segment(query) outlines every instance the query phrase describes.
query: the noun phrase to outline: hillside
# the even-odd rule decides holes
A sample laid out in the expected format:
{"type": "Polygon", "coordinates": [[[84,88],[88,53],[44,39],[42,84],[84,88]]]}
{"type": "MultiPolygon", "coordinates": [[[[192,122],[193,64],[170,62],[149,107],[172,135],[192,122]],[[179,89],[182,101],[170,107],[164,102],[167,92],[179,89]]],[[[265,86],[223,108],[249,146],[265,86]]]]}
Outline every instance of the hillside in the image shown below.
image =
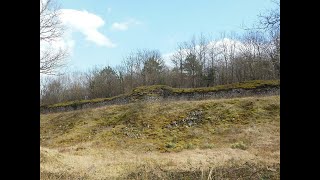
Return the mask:
{"type": "MultiPolygon", "coordinates": [[[[40,86],[39,90],[40,140],[40,179],[45,180],[249,180],[280,180],[280,77],[281,71],[280,54],[280,0],[271,0],[231,1],[206,1],[182,3],[178,1],[128,1],[120,3],[116,1],[90,1],[80,0],[74,1],[40,0],[40,86]]],[[[20,88],[4,87],[21,91],[13,97],[26,95],[22,90],[30,87],[20,85],[20,88]]],[[[8,102],[20,103],[20,99],[8,102]]],[[[21,78],[30,84],[27,78],[21,78]]],[[[27,58],[19,58],[27,62],[27,58]]]]}
{"type": "Polygon", "coordinates": [[[73,179],[77,178],[92,179],[204,179],[215,176],[213,179],[242,177],[246,179],[279,179],[280,169],[280,96],[270,96],[249,97],[225,99],[213,99],[198,101],[157,101],[153,102],[141,101],[120,105],[113,105],[76,111],[42,114],[40,124],[41,177],[47,179],[73,179]]]}

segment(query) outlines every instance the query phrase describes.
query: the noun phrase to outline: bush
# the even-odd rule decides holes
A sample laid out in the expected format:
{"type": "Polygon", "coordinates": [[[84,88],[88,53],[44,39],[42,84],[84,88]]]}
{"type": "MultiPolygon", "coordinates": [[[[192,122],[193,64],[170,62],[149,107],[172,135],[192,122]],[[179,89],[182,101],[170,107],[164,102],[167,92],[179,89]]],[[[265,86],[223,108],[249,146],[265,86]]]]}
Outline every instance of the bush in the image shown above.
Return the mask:
{"type": "Polygon", "coordinates": [[[170,142],[166,144],[166,148],[175,148],[176,146],[176,144],[171,142],[170,142]]]}
{"type": "Polygon", "coordinates": [[[196,147],[191,143],[189,143],[185,145],[185,148],[188,149],[194,149],[196,147]]]}

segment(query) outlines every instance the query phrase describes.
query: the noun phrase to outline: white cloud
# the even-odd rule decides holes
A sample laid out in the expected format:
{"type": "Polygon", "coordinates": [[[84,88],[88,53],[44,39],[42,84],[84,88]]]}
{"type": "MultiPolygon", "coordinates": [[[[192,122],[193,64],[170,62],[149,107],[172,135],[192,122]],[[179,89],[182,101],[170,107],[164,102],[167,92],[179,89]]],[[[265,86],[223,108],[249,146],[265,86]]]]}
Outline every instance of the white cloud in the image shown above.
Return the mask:
{"type": "Polygon", "coordinates": [[[51,42],[51,46],[56,49],[60,49],[59,48],[63,49],[67,49],[69,53],[72,53],[73,49],[73,48],[75,45],[75,40],[72,39],[72,31],[70,30],[66,30],[61,38],[56,39],[56,40],[51,42]]]}
{"type": "Polygon", "coordinates": [[[119,23],[115,22],[117,23],[113,23],[111,28],[115,30],[117,30],[124,31],[128,29],[128,23],[119,23]]]}
{"type": "MultiPolygon", "coordinates": [[[[227,38],[209,42],[207,48],[208,46],[208,49],[214,48],[217,52],[221,51],[223,47],[226,47],[228,53],[229,52],[232,50],[236,53],[240,52],[241,48],[244,46],[240,41],[234,40],[227,38]]],[[[174,51],[172,52],[166,53],[162,56],[166,64],[167,65],[172,68],[174,65],[171,60],[171,57],[178,51],[174,51]]],[[[188,49],[181,49],[183,56],[187,56],[187,55],[189,51],[188,49]]],[[[200,46],[198,45],[196,45],[196,50],[199,50],[200,46]]]]}
{"type": "Polygon", "coordinates": [[[115,47],[116,45],[107,37],[98,31],[98,28],[103,26],[105,24],[104,20],[100,17],[94,14],[90,13],[86,11],[85,10],[81,11],[70,9],[62,9],[60,10],[61,14],[60,17],[64,25],[69,26],[67,27],[71,29],[71,31],[78,31],[84,34],[85,35],[87,40],[96,43],[97,45],[109,47],[115,47]]]}
{"type": "Polygon", "coordinates": [[[113,30],[124,31],[128,30],[129,26],[130,24],[130,26],[133,25],[138,25],[142,23],[134,19],[129,19],[128,21],[122,22],[116,22],[112,24],[111,29],[113,30]]]}
{"type": "Polygon", "coordinates": [[[174,63],[173,65],[171,58],[174,53],[175,52],[170,52],[172,53],[166,53],[162,55],[164,61],[167,66],[169,66],[169,68],[173,68],[174,67],[174,63]]]}
{"type": "Polygon", "coordinates": [[[212,41],[208,43],[208,47],[211,48],[216,48],[218,51],[219,49],[222,50],[224,48],[226,48],[228,53],[229,52],[231,51],[231,50],[235,52],[235,53],[239,53],[242,47],[244,46],[243,43],[237,40],[235,40],[227,38],[224,38],[216,41],[212,41]]]}

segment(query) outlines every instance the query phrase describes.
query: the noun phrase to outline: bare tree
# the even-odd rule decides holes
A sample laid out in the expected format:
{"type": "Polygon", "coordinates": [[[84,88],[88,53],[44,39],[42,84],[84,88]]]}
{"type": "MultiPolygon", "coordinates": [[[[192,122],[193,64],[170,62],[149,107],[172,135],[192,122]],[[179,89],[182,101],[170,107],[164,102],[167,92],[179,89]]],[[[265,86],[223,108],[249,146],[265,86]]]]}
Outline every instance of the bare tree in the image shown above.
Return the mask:
{"type": "Polygon", "coordinates": [[[229,46],[231,46],[227,43],[230,41],[227,41],[225,32],[222,32],[221,35],[222,42],[221,47],[220,47],[223,53],[222,52],[223,57],[224,67],[224,74],[220,77],[222,77],[222,80],[223,84],[228,84],[228,67],[229,69],[228,65],[230,61],[229,54],[229,46]]]}
{"type": "Polygon", "coordinates": [[[171,60],[175,66],[176,69],[174,70],[178,71],[179,75],[178,87],[182,87],[182,86],[184,83],[184,66],[186,55],[183,45],[180,43],[179,45],[178,43],[178,48],[176,52],[171,56],[171,60]]]}
{"type": "Polygon", "coordinates": [[[201,33],[199,37],[198,36],[197,54],[199,62],[200,62],[202,71],[200,71],[200,77],[202,80],[200,82],[200,86],[202,86],[209,83],[205,82],[207,81],[207,76],[205,75],[209,73],[205,72],[207,61],[208,55],[208,43],[209,43],[207,38],[201,33]]]}
{"type": "Polygon", "coordinates": [[[278,0],[273,0],[272,2],[276,4],[276,8],[273,9],[268,11],[268,13],[263,14],[259,16],[260,20],[259,22],[260,28],[270,33],[271,37],[271,48],[268,52],[269,55],[271,59],[274,69],[275,76],[276,78],[280,78],[280,1],[278,0]]]}
{"type": "Polygon", "coordinates": [[[208,49],[209,61],[210,59],[207,72],[208,73],[207,77],[208,81],[208,85],[207,86],[215,84],[216,72],[217,69],[215,63],[216,65],[217,57],[220,53],[217,49],[216,42],[218,41],[213,41],[208,45],[208,49]]]}
{"type": "Polygon", "coordinates": [[[124,88],[125,92],[127,92],[131,91],[131,89],[135,87],[135,82],[134,84],[135,78],[134,76],[135,72],[135,56],[134,52],[131,52],[131,53],[124,57],[122,63],[124,67],[126,76],[124,76],[124,84],[128,85],[124,88]]]}
{"type": "Polygon", "coordinates": [[[64,61],[67,56],[67,50],[65,49],[59,48],[59,50],[53,50],[52,43],[62,37],[64,28],[63,28],[61,20],[59,18],[59,8],[54,0],[40,0],[40,74],[55,74],[57,69],[61,68],[65,65],[64,61]]]}
{"type": "Polygon", "coordinates": [[[185,60],[185,64],[184,67],[188,74],[189,79],[190,77],[191,83],[191,87],[194,88],[198,86],[201,73],[202,69],[200,61],[198,61],[196,55],[190,53],[185,60]]]}
{"type": "Polygon", "coordinates": [[[122,94],[125,93],[125,87],[124,80],[126,73],[125,75],[126,71],[126,67],[123,65],[117,65],[115,68],[115,70],[119,79],[120,88],[120,92],[118,92],[122,94]]]}
{"type": "Polygon", "coordinates": [[[43,87],[41,88],[40,93],[40,104],[45,105],[57,103],[62,102],[64,99],[64,93],[66,84],[65,77],[61,76],[59,76],[56,78],[51,77],[47,76],[49,77],[44,78],[42,84],[43,87]]]}
{"type": "Polygon", "coordinates": [[[56,51],[52,48],[48,48],[44,50],[41,50],[40,57],[40,72],[41,74],[54,75],[58,69],[65,66],[65,59],[67,56],[67,51],[60,48],[58,51],[56,51]]]}
{"type": "Polygon", "coordinates": [[[264,14],[260,14],[259,17],[260,19],[259,24],[259,28],[262,29],[272,31],[276,31],[276,32],[280,30],[280,1],[273,0],[272,2],[276,4],[277,6],[276,8],[268,11],[268,13],[264,14]]]}

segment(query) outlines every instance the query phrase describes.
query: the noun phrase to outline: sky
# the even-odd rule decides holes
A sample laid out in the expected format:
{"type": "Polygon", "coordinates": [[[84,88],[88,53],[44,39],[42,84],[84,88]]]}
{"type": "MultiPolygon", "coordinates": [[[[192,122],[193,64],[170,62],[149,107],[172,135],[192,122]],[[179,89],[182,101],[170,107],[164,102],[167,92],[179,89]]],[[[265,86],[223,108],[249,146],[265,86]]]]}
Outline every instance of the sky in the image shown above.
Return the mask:
{"type": "Polygon", "coordinates": [[[273,8],[276,5],[269,0],[156,0],[116,0],[59,0],[61,15],[60,17],[63,23],[67,28],[62,40],[55,42],[55,46],[60,47],[68,47],[70,54],[68,61],[68,70],[73,71],[85,71],[95,66],[105,66],[109,65],[113,67],[120,65],[123,58],[132,52],[138,49],[156,49],[160,51],[163,56],[174,52],[179,42],[188,41],[194,35],[200,35],[201,32],[205,35],[210,35],[214,38],[218,38],[221,32],[234,32],[239,33],[243,32],[242,24],[249,26],[256,22],[258,14],[273,8]]]}

